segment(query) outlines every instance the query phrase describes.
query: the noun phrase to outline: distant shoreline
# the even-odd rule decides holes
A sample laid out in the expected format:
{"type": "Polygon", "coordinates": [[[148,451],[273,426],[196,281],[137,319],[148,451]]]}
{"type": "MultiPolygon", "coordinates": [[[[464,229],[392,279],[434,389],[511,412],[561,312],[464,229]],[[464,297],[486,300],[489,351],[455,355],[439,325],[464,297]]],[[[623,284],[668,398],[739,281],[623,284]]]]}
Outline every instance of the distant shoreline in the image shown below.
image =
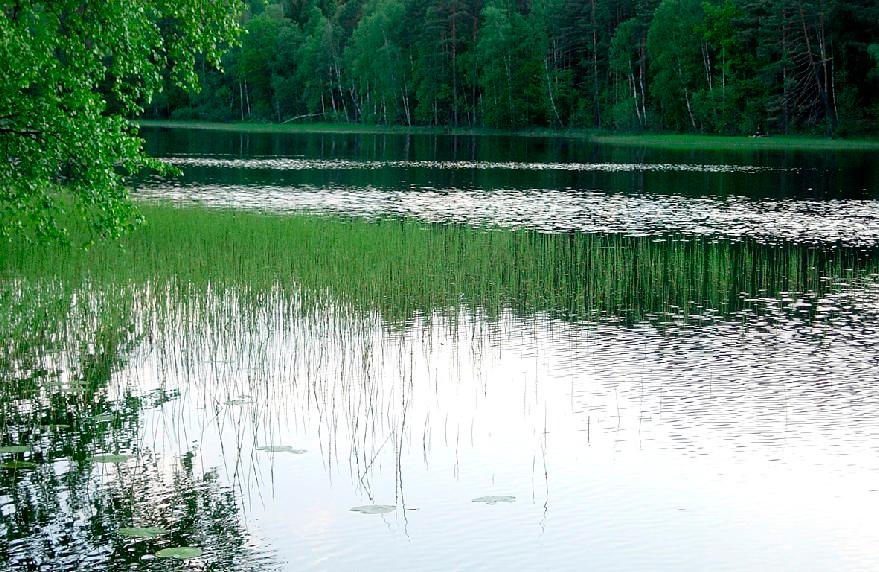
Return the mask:
{"type": "Polygon", "coordinates": [[[552,137],[580,139],[599,144],[619,146],[690,150],[772,150],[803,151],[879,151],[879,139],[833,139],[825,137],[800,135],[782,135],[759,137],[685,134],[617,133],[584,129],[550,129],[544,128],[513,130],[482,128],[460,128],[417,126],[399,126],[369,125],[349,123],[309,123],[287,124],[252,122],[221,123],[217,122],[181,120],[138,120],[133,122],[143,127],[210,130],[215,131],[262,133],[394,134],[403,135],[444,135],[552,137]]]}

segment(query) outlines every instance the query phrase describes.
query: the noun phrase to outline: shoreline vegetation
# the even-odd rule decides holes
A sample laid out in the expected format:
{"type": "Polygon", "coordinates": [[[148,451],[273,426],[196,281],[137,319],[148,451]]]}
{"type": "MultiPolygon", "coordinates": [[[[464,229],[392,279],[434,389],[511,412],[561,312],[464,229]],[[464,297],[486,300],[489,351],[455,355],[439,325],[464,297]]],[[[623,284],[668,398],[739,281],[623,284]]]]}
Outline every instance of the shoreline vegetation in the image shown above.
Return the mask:
{"type": "Polygon", "coordinates": [[[638,133],[622,133],[585,129],[559,129],[543,128],[521,129],[467,128],[320,122],[298,123],[275,123],[250,121],[225,123],[193,120],[155,120],[141,119],[132,122],[141,127],[280,134],[313,133],[339,134],[398,135],[439,135],[535,137],[577,139],[603,145],[667,149],[803,151],[879,151],[879,138],[846,139],[804,135],[750,136],[638,133]]]}

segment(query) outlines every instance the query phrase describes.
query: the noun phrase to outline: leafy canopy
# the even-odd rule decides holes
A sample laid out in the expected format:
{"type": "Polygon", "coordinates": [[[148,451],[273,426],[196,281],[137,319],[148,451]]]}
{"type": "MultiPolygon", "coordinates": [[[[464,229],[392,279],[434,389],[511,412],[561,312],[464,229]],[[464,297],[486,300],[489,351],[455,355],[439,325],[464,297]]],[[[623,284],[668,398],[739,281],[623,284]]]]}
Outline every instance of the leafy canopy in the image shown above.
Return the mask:
{"type": "Polygon", "coordinates": [[[124,117],[138,114],[164,84],[166,74],[176,85],[193,90],[198,84],[195,65],[198,54],[218,68],[223,48],[238,41],[240,0],[46,0],[0,0],[0,236],[24,235],[29,238],[67,239],[71,220],[83,225],[93,237],[116,237],[131,227],[137,219],[124,185],[127,179],[147,167],[163,170],[164,166],[146,156],[136,130],[124,117]]]}

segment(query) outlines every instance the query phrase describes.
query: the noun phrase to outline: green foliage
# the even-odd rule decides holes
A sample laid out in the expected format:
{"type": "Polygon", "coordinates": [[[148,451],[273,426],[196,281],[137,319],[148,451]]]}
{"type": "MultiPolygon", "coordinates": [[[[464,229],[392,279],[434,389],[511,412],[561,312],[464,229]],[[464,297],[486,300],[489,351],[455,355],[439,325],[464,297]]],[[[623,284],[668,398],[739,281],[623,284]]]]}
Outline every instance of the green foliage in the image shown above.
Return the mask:
{"type": "Polygon", "coordinates": [[[378,0],[367,5],[366,14],[354,31],[346,52],[353,80],[358,87],[357,96],[354,100],[362,120],[368,123],[411,123],[410,99],[411,71],[405,57],[403,33],[403,21],[405,14],[405,6],[401,0],[378,0]]]}
{"type": "Polygon", "coordinates": [[[875,132],[879,123],[879,75],[874,47],[879,33],[879,7],[874,0],[805,0],[795,4],[782,0],[537,0],[516,3],[511,0],[290,0],[270,2],[252,0],[245,18],[244,46],[226,56],[226,75],[206,70],[199,79],[208,88],[199,96],[168,89],[169,96],[148,109],[150,116],[219,120],[330,121],[372,124],[526,128],[605,128],[733,134],[844,133],[875,132]]]}
{"type": "Polygon", "coordinates": [[[650,59],[652,75],[651,86],[661,108],[664,126],[680,131],[697,131],[700,127],[694,107],[694,95],[702,86],[700,43],[696,31],[703,18],[702,7],[698,0],[663,0],[657,9],[647,35],[647,48],[650,59]]]}
{"type": "Polygon", "coordinates": [[[89,230],[89,239],[122,234],[138,221],[125,189],[126,178],[146,168],[164,168],[144,154],[135,130],[123,116],[140,113],[162,87],[165,75],[175,84],[190,89],[198,85],[195,69],[195,54],[218,66],[224,44],[235,40],[237,29],[237,4],[234,0],[207,3],[195,0],[153,0],[137,2],[83,2],[74,0],[4,2],[0,11],[0,163],[0,237],[23,234],[33,238],[66,240],[70,229],[58,223],[66,210],[78,213],[77,220],[89,230]]]}
{"type": "Polygon", "coordinates": [[[544,75],[541,47],[538,38],[529,26],[525,17],[503,5],[503,1],[489,3],[483,11],[484,22],[478,45],[478,56],[482,94],[482,120],[489,127],[513,128],[544,123],[546,116],[543,84],[534,80],[544,75]]]}
{"type": "Polygon", "coordinates": [[[612,38],[609,50],[610,56],[609,66],[616,79],[613,83],[613,99],[612,120],[615,127],[630,128],[644,128],[647,122],[644,99],[639,76],[640,72],[639,61],[641,57],[639,39],[644,34],[642,22],[635,18],[631,18],[618,26],[612,38]]]}

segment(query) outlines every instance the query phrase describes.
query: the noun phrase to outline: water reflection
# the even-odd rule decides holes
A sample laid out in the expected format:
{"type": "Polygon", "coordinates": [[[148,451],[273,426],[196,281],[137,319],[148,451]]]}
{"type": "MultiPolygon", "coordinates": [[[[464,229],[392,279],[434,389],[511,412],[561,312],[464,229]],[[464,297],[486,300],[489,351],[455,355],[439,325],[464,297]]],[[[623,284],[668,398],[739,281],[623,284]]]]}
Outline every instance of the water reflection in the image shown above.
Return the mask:
{"type": "Polygon", "coordinates": [[[744,196],[757,199],[823,199],[874,198],[879,187],[879,174],[873,152],[715,151],[708,149],[675,150],[645,149],[596,145],[582,140],[559,138],[484,137],[433,135],[269,134],[229,133],[179,129],[143,129],[149,152],[158,157],[191,158],[182,180],[188,187],[195,183],[280,186],[320,186],[369,187],[393,191],[426,187],[458,189],[566,189],[659,195],[712,196],[744,196]],[[531,164],[535,169],[480,169],[476,165],[531,164]],[[379,169],[332,168],[335,163],[354,165],[385,165],[379,169]],[[286,170],[266,167],[276,164],[311,165],[306,169],[286,170]],[[246,168],[208,166],[214,161],[232,161],[246,168]],[[587,167],[576,171],[564,166],[573,164],[587,167]],[[260,159],[271,161],[259,169],[260,159]],[[677,165],[688,165],[690,170],[681,170],[677,165]],[[547,164],[566,168],[547,169],[547,164]],[[598,171],[589,165],[604,166],[598,171]]]}
{"type": "Polygon", "coordinates": [[[175,389],[161,386],[145,392],[119,379],[137,360],[136,355],[148,345],[148,336],[137,330],[138,312],[131,302],[134,291],[106,284],[107,290],[71,290],[56,282],[31,283],[13,280],[3,285],[2,329],[6,345],[2,354],[3,389],[0,393],[0,538],[0,560],[8,570],[154,570],[170,568],[152,562],[153,553],[167,546],[194,545],[204,548],[199,561],[215,570],[264,570],[273,568],[272,553],[253,549],[241,518],[240,505],[230,486],[221,482],[215,469],[193,466],[194,452],[190,450],[177,457],[157,457],[141,436],[144,413],[180,398],[175,389]],[[168,531],[155,539],[126,539],[118,531],[131,526],[162,527],[168,531]]]}
{"type": "Polygon", "coordinates": [[[841,242],[847,245],[876,245],[879,241],[879,202],[871,200],[813,200],[755,201],[739,197],[723,198],[608,194],[588,191],[532,189],[461,190],[429,187],[392,191],[367,187],[314,186],[280,187],[261,185],[243,186],[226,183],[218,185],[200,183],[192,186],[162,183],[139,189],[138,196],[143,199],[218,207],[290,212],[351,215],[371,218],[403,216],[430,222],[531,229],[547,232],[616,233],[641,235],[675,233],[729,238],[752,237],[770,241],[841,242]]]}
{"type": "Polygon", "coordinates": [[[6,244],[0,251],[0,561],[8,569],[164,570],[181,566],[152,556],[168,546],[193,546],[202,554],[183,566],[215,570],[389,569],[608,570],[875,569],[879,416],[879,268],[875,160],[867,153],[810,153],[663,151],[601,147],[574,140],[429,136],[261,135],[150,130],[148,149],[186,168],[179,180],[143,180],[138,197],[212,206],[180,209],[143,203],[148,225],[122,243],[83,251],[6,244]],[[168,531],[146,539],[126,538],[120,529],[157,526],[168,531]]]}
{"type": "Polygon", "coordinates": [[[877,452],[879,273],[871,250],[658,236],[638,237],[478,230],[413,222],[273,217],[236,212],[148,209],[151,225],[121,249],[107,247],[87,254],[17,251],[5,255],[3,292],[4,376],[20,380],[3,392],[4,443],[35,443],[34,471],[4,471],[0,489],[6,565],[23,570],[50,561],[99,570],[154,568],[144,557],[167,545],[198,545],[212,569],[380,569],[392,561],[414,569],[581,569],[586,562],[603,569],[739,569],[753,567],[874,568],[877,452]],[[118,538],[120,526],[168,527],[168,538],[136,542],[118,538]],[[98,453],[131,453],[137,457],[117,465],[94,462],[98,453]],[[350,512],[352,506],[392,504],[394,511],[373,515],[350,512]],[[471,501],[486,496],[515,496],[516,502],[490,505],[471,501]],[[187,243],[199,260],[179,251],[187,243]]]}

